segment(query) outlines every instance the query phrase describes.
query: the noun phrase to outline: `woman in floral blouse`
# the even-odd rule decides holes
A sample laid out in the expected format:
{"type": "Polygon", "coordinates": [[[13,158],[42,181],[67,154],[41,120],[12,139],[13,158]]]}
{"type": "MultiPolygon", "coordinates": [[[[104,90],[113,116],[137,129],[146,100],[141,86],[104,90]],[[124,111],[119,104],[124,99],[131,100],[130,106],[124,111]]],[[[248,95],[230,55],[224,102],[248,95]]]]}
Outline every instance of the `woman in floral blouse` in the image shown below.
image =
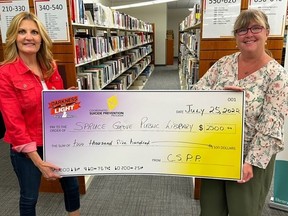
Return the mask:
{"type": "Polygon", "coordinates": [[[244,216],[261,216],[262,209],[267,195],[269,191],[273,174],[275,158],[276,154],[284,148],[283,138],[284,128],[284,117],[287,113],[288,81],[288,73],[277,61],[270,56],[265,48],[270,29],[267,16],[261,11],[254,9],[248,9],[240,13],[234,25],[234,34],[239,52],[223,57],[215,63],[193,87],[194,90],[205,90],[209,89],[217,90],[224,89],[228,90],[245,91],[245,105],[244,150],[243,172],[241,181],[236,182],[232,181],[209,179],[202,179],[201,184],[201,195],[200,199],[201,209],[201,216],[244,216]]]}

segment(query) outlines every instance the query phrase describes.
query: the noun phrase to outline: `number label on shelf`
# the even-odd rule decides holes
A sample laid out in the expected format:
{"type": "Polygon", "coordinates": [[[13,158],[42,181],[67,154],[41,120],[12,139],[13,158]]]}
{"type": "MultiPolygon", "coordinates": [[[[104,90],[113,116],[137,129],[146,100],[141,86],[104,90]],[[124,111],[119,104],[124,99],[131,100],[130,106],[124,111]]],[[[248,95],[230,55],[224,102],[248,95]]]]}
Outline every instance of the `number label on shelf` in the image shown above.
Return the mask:
{"type": "Polygon", "coordinates": [[[1,8],[1,14],[0,12],[1,20],[1,32],[2,42],[4,43],[6,40],[6,33],[12,19],[15,15],[21,12],[25,11],[29,11],[29,4],[28,0],[14,0],[5,1],[5,0],[0,2],[1,8]]]}
{"type": "Polygon", "coordinates": [[[48,33],[54,43],[61,42],[70,42],[68,23],[68,20],[67,5],[65,0],[48,0],[46,1],[36,0],[34,1],[35,7],[35,12],[48,31],[48,33]]]}

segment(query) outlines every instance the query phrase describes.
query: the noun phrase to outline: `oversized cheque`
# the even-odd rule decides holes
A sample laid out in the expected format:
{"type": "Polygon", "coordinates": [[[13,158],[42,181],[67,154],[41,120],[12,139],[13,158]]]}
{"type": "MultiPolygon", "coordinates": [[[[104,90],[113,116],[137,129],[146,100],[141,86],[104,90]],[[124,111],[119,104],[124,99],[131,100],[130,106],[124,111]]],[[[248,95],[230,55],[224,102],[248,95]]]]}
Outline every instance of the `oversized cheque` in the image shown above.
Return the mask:
{"type": "Polygon", "coordinates": [[[66,91],[43,91],[44,156],[46,160],[61,167],[60,174],[64,176],[75,175],[114,174],[177,175],[236,180],[241,179],[242,159],[244,92],[220,91],[66,91]]]}

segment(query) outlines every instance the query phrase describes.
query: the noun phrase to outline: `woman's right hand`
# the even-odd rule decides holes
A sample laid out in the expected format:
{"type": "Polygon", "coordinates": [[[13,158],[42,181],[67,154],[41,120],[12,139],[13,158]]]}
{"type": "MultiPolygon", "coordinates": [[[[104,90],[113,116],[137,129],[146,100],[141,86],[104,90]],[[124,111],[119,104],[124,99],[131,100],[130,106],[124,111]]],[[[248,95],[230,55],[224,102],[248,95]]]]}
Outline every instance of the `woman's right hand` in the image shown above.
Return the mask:
{"type": "Polygon", "coordinates": [[[224,90],[240,91],[244,91],[244,88],[237,86],[226,86],[225,85],[224,90]]]}
{"type": "Polygon", "coordinates": [[[38,166],[37,166],[41,172],[44,178],[48,180],[55,180],[59,178],[60,178],[62,177],[54,172],[61,169],[60,168],[48,162],[41,161],[43,162],[38,166]]]}
{"type": "Polygon", "coordinates": [[[56,166],[55,165],[48,162],[43,161],[37,152],[38,151],[33,151],[35,152],[31,152],[27,153],[27,155],[33,162],[38,168],[41,172],[44,178],[48,180],[55,180],[59,178],[61,178],[61,176],[54,172],[60,170],[60,168],[56,166]]]}

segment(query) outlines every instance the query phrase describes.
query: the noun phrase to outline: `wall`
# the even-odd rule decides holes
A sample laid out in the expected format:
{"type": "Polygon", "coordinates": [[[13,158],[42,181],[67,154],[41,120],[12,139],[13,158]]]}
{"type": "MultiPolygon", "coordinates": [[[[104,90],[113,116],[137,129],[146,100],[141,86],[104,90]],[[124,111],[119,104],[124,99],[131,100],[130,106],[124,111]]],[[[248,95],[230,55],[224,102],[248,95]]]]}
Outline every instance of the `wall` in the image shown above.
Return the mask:
{"type": "Polygon", "coordinates": [[[155,44],[155,65],[165,65],[166,63],[166,44],[165,37],[166,39],[167,21],[167,5],[165,4],[156,4],[152,6],[146,6],[142,7],[125,9],[119,10],[118,11],[128,14],[141,20],[147,22],[154,23],[155,25],[155,32],[154,36],[155,44]]]}
{"type": "MultiPolygon", "coordinates": [[[[157,5],[126,9],[118,10],[120,11],[140,19],[146,22],[155,23],[155,65],[166,65],[166,45],[165,41],[166,37],[166,30],[171,28],[174,32],[174,57],[178,57],[178,40],[179,24],[189,15],[190,11],[188,9],[167,9],[167,4],[155,4],[157,5]]],[[[101,3],[106,6],[111,6],[110,1],[108,0],[101,0],[103,1],[97,0],[101,3]]]]}
{"type": "Polygon", "coordinates": [[[190,13],[190,12],[187,7],[187,9],[168,9],[167,18],[167,29],[169,30],[173,30],[174,34],[174,57],[178,57],[178,53],[179,37],[178,39],[179,33],[179,25],[190,13]]]}
{"type": "Polygon", "coordinates": [[[84,2],[93,2],[100,3],[105,6],[110,7],[111,5],[110,1],[111,2],[110,0],[84,0],[84,2]]]}

